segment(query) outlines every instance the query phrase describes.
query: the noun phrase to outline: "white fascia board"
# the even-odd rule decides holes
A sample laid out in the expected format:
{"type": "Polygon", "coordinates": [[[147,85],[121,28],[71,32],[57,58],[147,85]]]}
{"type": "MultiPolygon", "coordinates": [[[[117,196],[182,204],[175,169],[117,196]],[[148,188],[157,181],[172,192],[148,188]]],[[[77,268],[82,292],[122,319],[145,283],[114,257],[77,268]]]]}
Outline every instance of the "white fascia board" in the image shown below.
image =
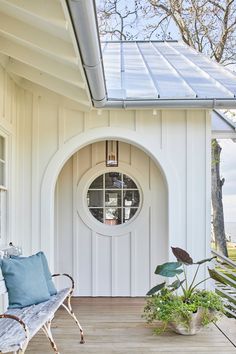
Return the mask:
{"type": "Polygon", "coordinates": [[[235,142],[236,142],[236,131],[235,133],[233,132],[227,132],[221,131],[223,132],[217,131],[212,131],[212,139],[230,139],[235,142]]]}

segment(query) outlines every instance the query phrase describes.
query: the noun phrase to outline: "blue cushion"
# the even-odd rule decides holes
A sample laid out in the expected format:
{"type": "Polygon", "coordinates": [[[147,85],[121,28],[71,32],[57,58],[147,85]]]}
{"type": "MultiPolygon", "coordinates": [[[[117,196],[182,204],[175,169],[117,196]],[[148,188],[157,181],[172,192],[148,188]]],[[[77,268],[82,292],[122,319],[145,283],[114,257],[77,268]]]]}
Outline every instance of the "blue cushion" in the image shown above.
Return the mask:
{"type": "Polygon", "coordinates": [[[42,252],[40,252],[37,254],[41,256],[41,260],[43,265],[44,273],[46,280],[48,288],[50,295],[54,295],[57,294],[57,291],[54,284],[52,280],[51,272],[50,272],[47,260],[45,254],[42,252]]]}
{"type": "Polygon", "coordinates": [[[1,264],[2,271],[5,281],[8,292],[9,300],[9,308],[20,308],[28,306],[42,302],[48,300],[50,296],[44,272],[44,270],[40,254],[38,254],[25,258],[16,258],[2,259],[1,264]]]}
{"type": "MultiPolygon", "coordinates": [[[[57,291],[54,284],[52,280],[51,272],[50,272],[47,260],[45,254],[41,251],[36,254],[37,255],[41,258],[41,259],[43,267],[45,277],[48,288],[48,290],[51,296],[57,294],[57,291]]],[[[18,259],[24,259],[27,257],[11,256],[11,258],[18,259]]]]}

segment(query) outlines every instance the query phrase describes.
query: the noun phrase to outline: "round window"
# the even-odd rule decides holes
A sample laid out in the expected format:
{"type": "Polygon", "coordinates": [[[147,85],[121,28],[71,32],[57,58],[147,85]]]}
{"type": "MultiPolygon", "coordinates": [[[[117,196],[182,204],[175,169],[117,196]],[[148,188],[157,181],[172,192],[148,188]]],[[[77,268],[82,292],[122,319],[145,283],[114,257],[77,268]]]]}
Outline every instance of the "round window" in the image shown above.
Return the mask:
{"type": "Polygon", "coordinates": [[[109,225],[117,225],[127,223],[136,213],[140,204],[140,193],[135,182],[127,175],[119,172],[109,172],[101,175],[92,182],[87,193],[87,204],[90,212],[99,222],[109,225]]]}

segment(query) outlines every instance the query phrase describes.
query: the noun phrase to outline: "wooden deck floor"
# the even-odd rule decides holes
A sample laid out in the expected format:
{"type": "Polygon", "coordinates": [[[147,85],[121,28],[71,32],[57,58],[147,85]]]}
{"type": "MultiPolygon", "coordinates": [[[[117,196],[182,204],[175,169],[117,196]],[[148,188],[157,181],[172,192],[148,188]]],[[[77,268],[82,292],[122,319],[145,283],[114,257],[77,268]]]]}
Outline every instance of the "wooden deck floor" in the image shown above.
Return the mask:
{"type": "MultiPolygon", "coordinates": [[[[61,354],[80,354],[91,353],[102,354],[115,353],[119,354],[134,353],[144,354],[151,353],[174,354],[178,353],[185,354],[213,353],[228,354],[236,354],[236,348],[221,332],[216,326],[212,325],[195,336],[181,336],[169,331],[160,336],[153,335],[151,327],[147,325],[141,317],[144,301],[143,299],[135,298],[73,298],[73,304],[74,310],[77,315],[84,330],[86,343],[82,345],[79,342],[79,331],[63,308],[59,310],[54,320],[53,329],[54,336],[61,354]]],[[[27,353],[34,354],[47,354],[52,353],[50,346],[44,334],[40,332],[33,338],[28,348],[27,353]]],[[[232,341],[236,341],[236,320],[224,319],[221,323],[221,328],[227,331],[232,341]]]]}

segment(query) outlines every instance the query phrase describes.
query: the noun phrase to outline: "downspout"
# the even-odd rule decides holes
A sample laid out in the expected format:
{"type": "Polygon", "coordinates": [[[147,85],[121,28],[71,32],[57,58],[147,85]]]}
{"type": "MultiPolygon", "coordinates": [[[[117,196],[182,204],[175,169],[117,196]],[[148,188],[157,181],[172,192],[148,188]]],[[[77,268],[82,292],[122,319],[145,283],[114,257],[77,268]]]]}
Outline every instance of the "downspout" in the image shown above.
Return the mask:
{"type": "Polygon", "coordinates": [[[67,0],[69,10],[77,41],[77,43],[81,56],[83,65],[87,79],[93,103],[95,107],[100,108],[104,106],[107,100],[104,71],[102,61],[102,56],[98,31],[95,0],[67,0]]]}

